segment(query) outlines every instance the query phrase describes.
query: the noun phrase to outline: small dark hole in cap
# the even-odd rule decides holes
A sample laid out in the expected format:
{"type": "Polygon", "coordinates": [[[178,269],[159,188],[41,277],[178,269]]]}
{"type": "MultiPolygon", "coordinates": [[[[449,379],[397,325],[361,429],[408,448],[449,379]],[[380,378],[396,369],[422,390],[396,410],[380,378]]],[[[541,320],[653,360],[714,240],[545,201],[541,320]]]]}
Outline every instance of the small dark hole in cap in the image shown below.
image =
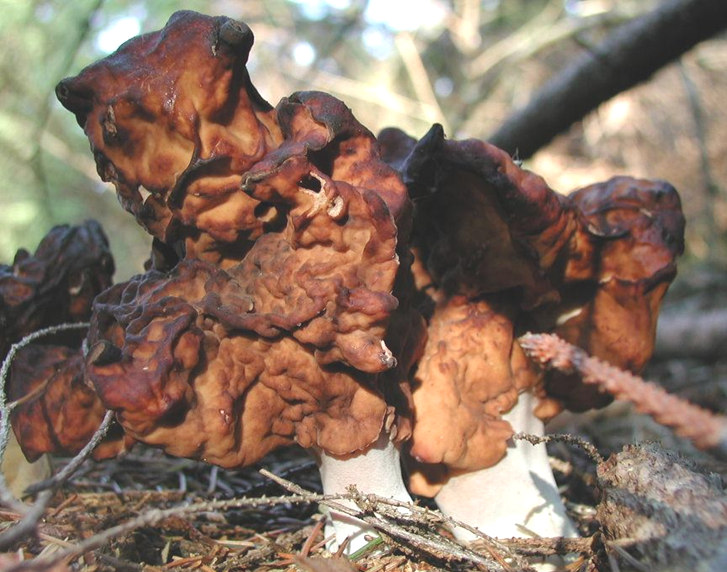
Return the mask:
{"type": "Polygon", "coordinates": [[[319,179],[311,175],[307,175],[302,177],[298,183],[298,186],[317,193],[320,192],[322,187],[321,182],[319,179]]]}

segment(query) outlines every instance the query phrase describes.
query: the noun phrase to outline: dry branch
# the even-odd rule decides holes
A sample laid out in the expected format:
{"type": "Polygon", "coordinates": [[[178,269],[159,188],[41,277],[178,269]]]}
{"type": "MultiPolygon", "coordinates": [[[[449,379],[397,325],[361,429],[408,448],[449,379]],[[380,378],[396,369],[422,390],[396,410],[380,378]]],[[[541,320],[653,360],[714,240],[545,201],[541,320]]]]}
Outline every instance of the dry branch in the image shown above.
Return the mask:
{"type": "MultiPolygon", "coordinates": [[[[502,544],[479,533],[481,540],[479,546],[494,556],[489,557],[442,536],[436,530],[436,525],[466,526],[436,512],[414,505],[372,495],[364,495],[357,491],[339,495],[323,495],[308,491],[265,470],[265,475],[295,494],[273,497],[250,498],[210,501],[201,501],[180,505],[167,509],[151,509],[116,526],[111,527],[77,543],[69,543],[65,548],[47,556],[24,562],[8,568],[7,572],[23,570],[43,570],[61,562],[67,562],[144,526],[153,526],[170,517],[243,508],[257,508],[300,503],[320,503],[364,520],[408,551],[416,550],[442,560],[461,561],[490,570],[511,570],[510,561],[518,570],[527,569],[524,561],[502,544]],[[360,506],[356,509],[340,503],[346,500],[353,501],[360,506]],[[402,507],[411,512],[407,520],[401,511],[402,507]]],[[[579,544],[575,549],[583,548],[579,544]]]]}
{"type": "Polygon", "coordinates": [[[27,488],[27,494],[34,494],[47,489],[55,490],[68,480],[86,459],[89,458],[95,448],[105,436],[110,426],[114,419],[114,415],[112,411],[107,411],[102,422],[87,444],[76,454],[64,468],[51,478],[34,484],[27,488]]]}
{"type": "Polygon", "coordinates": [[[528,158],[552,139],[606,100],[648,78],[655,72],[702,41],[709,38],[727,27],[727,4],[722,0],[667,0],[652,12],[618,27],[600,44],[573,62],[536,93],[527,106],[511,116],[488,140],[497,146],[511,153],[517,152],[520,158],[528,158]]]}
{"type": "Polygon", "coordinates": [[[672,359],[679,358],[697,358],[710,359],[722,357],[727,346],[727,309],[717,308],[709,311],[670,313],[664,312],[659,320],[655,349],[655,356],[672,359]]]}
{"type": "Polygon", "coordinates": [[[576,446],[583,450],[596,464],[603,462],[603,458],[595,446],[591,443],[580,437],[568,434],[552,434],[541,436],[520,432],[513,435],[511,439],[518,440],[524,440],[534,445],[543,443],[558,442],[568,443],[576,446]]]}
{"type": "MultiPolygon", "coordinates": [[[[483,567],[487,570],[511,570],[503,556],[511,559],[515,558],[521,568],[524,563],[518,559],[503,545],[473,527],[427,508],[370,494],[362,494],[354,487],[350,487],[348,495],[328,495],[315,501],[339,512],[361,519],[394,541],[405,550],[418,549],[439,559],[465,561],[483,567]],[[488,558],[462,545],[456,541],[445,538],[438,534],[435,529],[436,524],[454,527],[459,526],[475,534],[492,558],[488,558]],[[413,531],[399,523],[407,519],[412,524],[416,524],[421,529],[431,531],[431,535],[425,535],[420,531],[413,531]],[[353,509],[336,501],[352,500],[359,508],[353,509]],[[405,509],[407,514],[400,510],[405,509]]],[[[263,469],[261,473],[295,495],[309,495],[316,498],[321,497],[263,469]]]]}
{"type": "Polygon", "coordinates": [[[597,385],[603,390],[620,399],[633,403],[638,411],[650,415],[659,423],[673,429],[677,434],[690,440],[700,449],[709,451],[721,458],[727,458],[727,418],[712,413],[667,392],[658,385],[648,382],[633,374],[610,365],[596,358],[590,356],[584,351],[551,334],[526,334],[520,338],[520,344],[531,359],[542,365],[567,373],[576,372],[581,376],[583,383],[597,385]]]}

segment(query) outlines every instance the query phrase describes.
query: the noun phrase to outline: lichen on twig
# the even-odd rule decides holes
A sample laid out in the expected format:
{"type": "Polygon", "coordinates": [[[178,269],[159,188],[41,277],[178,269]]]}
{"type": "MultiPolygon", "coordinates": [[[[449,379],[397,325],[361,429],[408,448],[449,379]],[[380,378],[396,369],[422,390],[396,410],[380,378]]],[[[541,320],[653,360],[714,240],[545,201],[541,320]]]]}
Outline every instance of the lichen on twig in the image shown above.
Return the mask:
{"type": "Polygon", "coordinates": [[[662,425],[672,428],[677,434],[688,439],[698,448],[709,452],[722,459],[727,459],[727,418],[710,412],[666,391],[656,384],[590,356],[581,349],[552,334],[535,334],[527,333],[519,339],[520,344],[528,356],[540,365],[567,373],[578,373],[583,383],[596,385],[617,398],[634,404],[638,411],[649,415],[662,425]]]}

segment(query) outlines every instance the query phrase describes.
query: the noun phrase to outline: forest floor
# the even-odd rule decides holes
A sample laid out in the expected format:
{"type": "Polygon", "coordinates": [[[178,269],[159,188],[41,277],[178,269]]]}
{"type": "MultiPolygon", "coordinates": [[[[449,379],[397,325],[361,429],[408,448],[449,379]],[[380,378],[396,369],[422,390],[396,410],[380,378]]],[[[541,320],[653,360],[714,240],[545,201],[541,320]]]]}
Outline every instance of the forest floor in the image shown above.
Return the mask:
{"type": "MultiPolygon", "coordinates": [[[[43,570],[49,557],[54,562],[50,570],[132,571],[193,570],[304,570],[318,572],[357,570],[373,572],[400,570],[524,570],[526,556],[534,554],[567,554],[562,570],[646,570],[677,569],[686,564],[670,553],[671,529],[663,533],[664,541],[645,548],[643,539],[613,538],[618,525],[606,530],[598,515],[606,488],[604,467],[576,442],[555,442],[548,445],[555,474],[570,514],[584,538],[561,542],[536,539],[458,547],[445,528],[422,516],[418,522],[401,525],[406,535],[393,534],[371,551],[346,560],[326,552],[321,518],[316,502],[290,502],[291,494],[259,471],[264,469],[314,493],[321,491],[316,465],[306,453],[293,447],[270,456],[259,465],[239,470],[222,470],[202,463],[170,457],[139,445],[121,459],[103,462],[88,461],[54,497],[36,534],[18,543],[13,551],[0,556],[0,570],[43,570]],[[227,506],[224,499],[262,499],[254,503],[227,506]]],[[[571,435],[593,444],[604,459],[631,443],[659,442],[665,449],[685,456],[676,462],[692,475],[703,476],[715,486],[707,506],[720,507],[715,540],[698,527],[692,541],[708,545],[697,557],[704,570],[719,570],[724,563],[727,509],[723,486],[727,473],[727,464],[702,453],[649,418],[635,413],[629,405],[617,402],[601,410],[580,414],[563,414],[548,427],[552,433],[571,435]]],[[[727,411],[727,355],[708,359],[680,358],[654,360],[643,376],[717,413],[727,411]]],[[[703,305],[723,306],[722,276],[692,277],[675,286],[664,310],[665,315],[693,307],[695,297],[707,298],[703,305]]],[[[630,460],[650,488],[659,477],[657,464],[647,455],[630,460]]],[[[11,525],[19,516],[10,511],[0,511],[0,531],[11,525]]],[[[435,508],[429,499],[416,499],[421,506],[435,508]]],[[[671,526],[685,527],[672,517],[671,526]]],[[[56,470],[65,460],[55,459],[56,470]]],[[[667,475],[677,475],[671,467],[667,475]]]]}

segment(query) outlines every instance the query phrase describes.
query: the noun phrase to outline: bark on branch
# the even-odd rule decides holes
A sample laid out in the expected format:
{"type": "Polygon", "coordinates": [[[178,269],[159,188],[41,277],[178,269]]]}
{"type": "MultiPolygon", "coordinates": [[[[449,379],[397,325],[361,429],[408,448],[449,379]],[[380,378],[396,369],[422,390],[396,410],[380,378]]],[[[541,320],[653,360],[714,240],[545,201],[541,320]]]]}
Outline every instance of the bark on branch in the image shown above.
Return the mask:
{"type": "Polygon", "coordinates": [[[517,151],[520,158],[530,157],[553,138],[606,100],[648,78],[655,72],[702,41],[709,38],[727,27],[727,2],[723,0],[666,0],[656,9],[617,28],[601,44],[578,58],[536,93],[527,106],[514,114],[489,138],[490,142],[513,154],[517,151]]]}
{"type": "Polygon", "coordinates": [[[655,357],[663,359],[695,358],[708,360],[722,358],[727,347],[727,308],[717,308],[709,311],[670,313],[664,312],[660,317],[657,332],[655,351],[655,357]]]}

